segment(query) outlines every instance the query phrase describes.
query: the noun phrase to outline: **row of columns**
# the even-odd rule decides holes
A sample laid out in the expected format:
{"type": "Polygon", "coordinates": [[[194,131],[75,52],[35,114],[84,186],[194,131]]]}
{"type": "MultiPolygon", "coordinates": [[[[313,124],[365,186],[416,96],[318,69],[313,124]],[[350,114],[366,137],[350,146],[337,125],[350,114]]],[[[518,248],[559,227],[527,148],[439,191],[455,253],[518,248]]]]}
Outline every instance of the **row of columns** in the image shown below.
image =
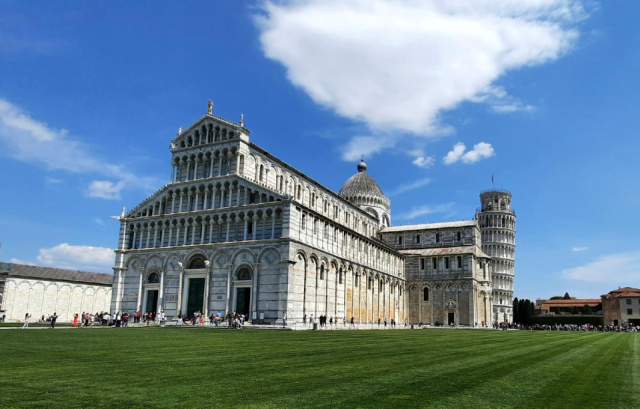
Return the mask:
{"type": "Polygon", "coordinates": [[[515,228],[515,218],[511,216],[504,215],[498,214],[494,214],[480,213],[481,220],[483,220],[484,224],[483,228],[502,228],[514,230],[515,228]]]}
{"type": "Polygon", "coordinates": [[[383,276],[384,278],[376,278],[369,275],[365,275],[365,282],[360,281],[362,277],[358,274],[352,274],[350,281],[349,289],[352,295],[350,304],[347,296],[347,311],[348,321],[352,316],[355,322],[362,323],[377,323],[378,319],[382,321],[385,319],[389,320],[393,319],[401,323],[405,320],[404,307],[404,296],[402,293],[402,282],[383,276]],[[359,281],[357,286],[355,285],[357,280],[359,281]]]}
{"type": "Polygon", "coordinates": [[[171,183],[193,180],[239,173],[239,165],[240,161],[236,159],[240,156],[236,151],[235,153],[224,153],[216,155],[212,155],[204,158],[196,157],[197,158],[180,159],[172,163],[171,178],[171,183]]]}
{"type": "Polygon", "coordinates": [[[252,204],[258,204],[276,201],[274,197],[260,191],[238,183],[227,183],[223,185],[213,188],[207,187],[203,189],[187,190],[176,190],[170,195],[162,198],[149,207],[143,212],[143,216],[154,216],[179,213],[184,212],[205,210],[252,204]]]}
{"type": "Polygon", "coordinates": [[[231,221],[204,220],[200,222],[172,223],[160,223],[151,227],[137,227],[130,229],[127,249],[133,249],[167,247],[186,245],[207,244],[217,242],[221,242],[238,241],[275,238],[276,232],[276,215],[273,211],[270,216],[248,216],[246,220],[242,218],[235,223],[231,221]],[[260,238],[257,232],[260,224],[262,234],[260,238]],[[214,241],[214,229],[218,239],[214,241]],[[201,231],[196,235],[197,230],[201,231]],[[231,233],[235,233],[232,238],[231,233]]]}

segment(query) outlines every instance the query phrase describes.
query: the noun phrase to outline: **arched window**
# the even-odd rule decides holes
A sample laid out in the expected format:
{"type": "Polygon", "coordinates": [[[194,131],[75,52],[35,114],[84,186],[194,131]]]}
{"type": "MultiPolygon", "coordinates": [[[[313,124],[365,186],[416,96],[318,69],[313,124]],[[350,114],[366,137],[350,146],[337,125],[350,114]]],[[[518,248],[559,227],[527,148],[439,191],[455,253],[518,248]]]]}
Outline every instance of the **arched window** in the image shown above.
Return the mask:
{"type": "Polygon", "coordinates": [[[339,284],[342,284],[343,279],[342,276],[342,271],[340,271],[339,274],[339,284]]]}
{"type": "Polygon", "coordinates": [[[320,274],[320,280],[324,280],[324,272],[325,270],[324,265],[321,265],[320,274]]]}
{"type": "Polygon", "coordinates": [[[152,284],[155,283],[159,283],[160,281],[159,275],[155,272],[148,275],[147,282],[152,284]]]}
{"type": "Polygon", "coordinates": [[[189,261],[187,269],[202,269],[206,267],[204,257],[200,256],[195,256],[189,261]]]}
{"type": "Polygon", "coordinates": [[[264,174],[264,167],[261,163],[259,170],[259,181],[262,182],[263,182],[264,174]]]}
{"type": "Polygon", "coordinates": [[[424,288],[423,293],[423,301],[429,301],[429,290],[428,288],[424,288]]]}
{"type": "Polygon", "coordinates": [[[247,268],[241,268],[237,273],[237,279],[240,280],[251,280],[252,276],[252,275],[249,269],[247,268]]]}

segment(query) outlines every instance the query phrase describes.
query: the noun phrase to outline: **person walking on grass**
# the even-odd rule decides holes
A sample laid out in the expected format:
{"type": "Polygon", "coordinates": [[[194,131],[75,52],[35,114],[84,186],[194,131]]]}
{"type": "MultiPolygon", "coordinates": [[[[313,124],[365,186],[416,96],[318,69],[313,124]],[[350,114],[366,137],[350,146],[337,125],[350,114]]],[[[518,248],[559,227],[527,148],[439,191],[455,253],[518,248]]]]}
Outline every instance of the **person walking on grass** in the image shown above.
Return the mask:
{"type": "Polygon", "coordinates": [[[31,317],[32,316],[28,313],[25,314],[25,315],[23,327],[22,327],[23,329],[26,328],[28,329],[29,327],[29,321],[31,317]]]}
{"type": "Polygon", "coordinates": [[[51,328],[54,329],[55,327],[56,322],[58,317],[56,312],[54,312],[54,313],[51,317],[51,328]]]}

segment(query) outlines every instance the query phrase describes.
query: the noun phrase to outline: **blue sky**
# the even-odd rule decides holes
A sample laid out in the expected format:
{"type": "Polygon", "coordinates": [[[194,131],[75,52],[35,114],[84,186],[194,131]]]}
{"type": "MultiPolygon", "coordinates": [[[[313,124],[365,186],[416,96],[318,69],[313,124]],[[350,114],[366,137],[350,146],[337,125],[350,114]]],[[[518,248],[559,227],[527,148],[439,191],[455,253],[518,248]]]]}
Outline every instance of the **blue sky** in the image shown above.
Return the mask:
{"type": "Polygon", "coordinates": [[[118,2],[0,2],[0,154],[4,176],[0,181],[0,260],[110,272],[119,223],[109,217],[131,208],[170,180],[169,143],[180,126],[186,127],[206,112],[208,98],[213,100],[215,114],[238,122],[242,112],[253,142],[335,191],[355,172],[359,156],[365,153],[368,170],[391,200],[393,225],[472,219],[482,190],[489,189],[494,174],[496,187],[511,190],[517,216],[516,297],[545,298],[567,292],[576,297],[596,297],[620,286],[640,286],[640,238],[636,214],[640,208],[638,123],[640,55],[639,3],[560,0],[464,0],[456,1],[310,0],[306,1],[118,2]]]}

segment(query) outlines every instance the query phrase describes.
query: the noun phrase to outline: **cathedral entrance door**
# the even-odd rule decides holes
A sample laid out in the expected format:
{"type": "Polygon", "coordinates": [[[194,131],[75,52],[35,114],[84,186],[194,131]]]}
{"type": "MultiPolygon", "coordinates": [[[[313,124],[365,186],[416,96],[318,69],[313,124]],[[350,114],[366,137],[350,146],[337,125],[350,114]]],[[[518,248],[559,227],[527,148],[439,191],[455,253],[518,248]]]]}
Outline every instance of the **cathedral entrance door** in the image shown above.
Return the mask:
{"type": "Polygon", "coordinates": [[[190,318],[192,317],[194,312],[198,311],[203,312],[204,300],[204,294],[205,278],[191,278],[189,281],[189,285],[187,303],[187,317],[190,318]]]}
{"type": "Polygon", "coordinates": [[[157,307],[159,292],[158,290],[147,290],[146,299],[146,305],[145,312],[151,312],[155,315],[157,311],[157,307]]]}
{"type": "Polygon", "coordinates": [[[236,303],[235,312],[240,314],[244,314],[249,320],[250,307],[251,291],[251,287],[241,287],[236,289],[236,303]]]}
{"type": "Polygon", "coordinates": [[[449,312],[448,315],[448,324],[451,325],[455,324],[455,313],[451,312],[449,312]]]}

